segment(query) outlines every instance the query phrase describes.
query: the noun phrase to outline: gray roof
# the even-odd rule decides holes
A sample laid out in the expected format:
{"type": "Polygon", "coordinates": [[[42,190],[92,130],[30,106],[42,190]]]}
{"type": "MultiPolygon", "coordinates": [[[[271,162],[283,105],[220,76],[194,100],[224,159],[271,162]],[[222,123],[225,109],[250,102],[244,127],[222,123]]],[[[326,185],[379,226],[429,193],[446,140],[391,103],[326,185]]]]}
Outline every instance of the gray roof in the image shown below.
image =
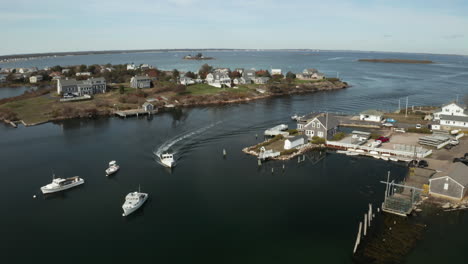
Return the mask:
{"type": "Polygon", "coordinates": [[[443,107],[447,106],[451,104],[455,104],[461,108],[464,108],[462,109],[467,108],[465,107],[467,106],[462,103],[454,101],[447,103],[441,106],[443,107]]]}
{"type": "Polygon", "coordinates": [[[74,78],[70,79],[61,79],[59,80],[60,84],[60,85],[65,86],[74,85],[78,85],[79,82],[75,79],[74,78]]]}
{"type": "Polygon", "coordinates": [[[154,106],[154,105],[148,102],[145,102],[143,105],[143,107],[150,105],[154,106]]]}
{"type": "Polygon", "coordinates": [[[444,178],[442,177],[448,176],[460,184],[466,187],[468,187],[468,166],[467,166],[460,162],[456,162],[458,163],[453,163],[447,171],[448,172],[439,172],[435,174],[431,180],[439,178],[444,178]]]}
{"type": "Polygon", "coordinates": [[[382,116],[384,113],[380,111],[371,109],[367,110],[366,110],[360,113],[361,114],[365,115],[369,115],[382,116]]]}
{"type": "Polygon", "coordinates": [[[298,135],[296,136],[295,136],[291,138],[287,138],[287,140],[291,141],[291,142],[299,139],[302,138],[306,141],[308,140],[307,136],[303,135],[298,135]]]}
{"type": "Polygon", "coordinates": [[[135,76],[132,78],[136,78],[134,79],[138,81],[143,80],[150,80],[152,79],[148,76],[135,76]]]}
{"type": "Polygon", "coordinates": [[[332,114],[328,114],[328,119],[326,113],[323,113],[319,115],[316,117],[324,126],[328,125],[327,130],[337,127],[340,124],[338,119],[333,115],[332,114]]]}
{"type": "Polygon", "coordinates": [[[440,120],[458,121],[463,122],[468,122],[468,117],[461,116],[449,115],[440,115],[440,120]]]}

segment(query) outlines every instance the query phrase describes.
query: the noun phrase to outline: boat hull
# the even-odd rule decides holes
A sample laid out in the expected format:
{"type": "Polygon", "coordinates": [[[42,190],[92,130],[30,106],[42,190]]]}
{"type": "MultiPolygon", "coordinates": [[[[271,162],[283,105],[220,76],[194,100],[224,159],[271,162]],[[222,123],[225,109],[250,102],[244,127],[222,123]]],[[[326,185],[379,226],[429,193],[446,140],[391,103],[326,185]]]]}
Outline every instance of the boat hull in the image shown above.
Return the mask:
{"type": "Polygon", "coordinates": [[[106,176],[109,176],[115,173],[119,170],[119,167],[118,166],[116,167],[106,169],[106,176]]]}
{"type": "Polygon", "coordinates": [[[138,210],[146,201],[148,198],[148,194],[145,194],[145,198],[137,205],[131,208],[122,208],[123,210],[124,211],[123,216],[127,216],[138,210]]]}
{"type": "Polygon", "coordinates": [[[81,179],[76,182],[71,183],[66,185],[59,188],[53,188],[53,189],[42,187],[41,188],[42,193],[45,194],[53,193],[63,191],[80,185],[84,183],[84,179],[81,179]]]}

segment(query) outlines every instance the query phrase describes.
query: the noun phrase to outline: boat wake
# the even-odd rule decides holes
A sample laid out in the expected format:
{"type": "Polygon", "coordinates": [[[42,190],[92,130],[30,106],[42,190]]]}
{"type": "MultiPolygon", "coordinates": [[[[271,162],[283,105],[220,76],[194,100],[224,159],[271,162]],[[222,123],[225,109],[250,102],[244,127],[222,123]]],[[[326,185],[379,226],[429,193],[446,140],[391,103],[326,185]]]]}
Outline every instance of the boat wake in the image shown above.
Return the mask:
{"type": "Polygon", "coordinates": [[[169,151],[167,150],[171,150],[173,154],[175,154],[182,149],[182,146],[178,147],[174,147],[176,144],[180,142],[189,138],[192,138],[196,136],[201,134],[211,128],[223,122],[221,121],[217,121],[219,122],[214,123],[191,132],[180,134],[166,141],[157,148],[154,152],[155,155],[159,158],[164,153],[169,151]]]}

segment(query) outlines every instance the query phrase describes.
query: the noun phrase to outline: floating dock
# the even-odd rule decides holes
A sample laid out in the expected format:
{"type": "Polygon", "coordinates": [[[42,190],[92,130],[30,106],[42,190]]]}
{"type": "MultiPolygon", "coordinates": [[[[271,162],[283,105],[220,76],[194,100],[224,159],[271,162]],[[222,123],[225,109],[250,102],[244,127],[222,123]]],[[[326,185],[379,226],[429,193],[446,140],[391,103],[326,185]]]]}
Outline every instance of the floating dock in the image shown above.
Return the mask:
{"type": "Polygon", "coordinates": [[[146,115],[150,115],[158,113],[158,110],[148,111],[143,110],[145,109],[133,109],[129,110],[115,111],[114,114],[116,115],[124,118],[132,116],[146,115]]]}

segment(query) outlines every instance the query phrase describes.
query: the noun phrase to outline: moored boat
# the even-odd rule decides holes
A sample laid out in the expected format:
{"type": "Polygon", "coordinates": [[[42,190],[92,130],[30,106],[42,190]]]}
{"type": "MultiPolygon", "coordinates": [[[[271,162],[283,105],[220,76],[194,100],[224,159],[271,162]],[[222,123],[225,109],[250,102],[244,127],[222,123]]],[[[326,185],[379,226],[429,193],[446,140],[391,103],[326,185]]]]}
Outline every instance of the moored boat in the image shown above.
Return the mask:
{"type": "Polygon", "coordinates": [[[125,202],[122,206],[123,212],[124,210],[123,216],[127,216],[134,212],[138,209],[144,204],[148,197],[148,193],[141,193],[139,188],[139,191],[132,192],[128,194],[125,198],[125,202]]]}
{"type": "Polygon", "coordinates": [[[51,183],[46,185],[42,187],[41,188],[42,193],[45,194],[57,192],[61,191],[75,187],[84,183],[84,179],[83,179],[78,176],[76,176],[68,178],[62,179],[64,178],[55,178],[55,174],[51,183]]]}
{"type": "Polygon", "coordinates": [[[112,174],[116,173],[119,169],[120,168],[118,164],[117,165],[116,161],[111,161],[110,163],[109,161],[109,166],[106,170],[106,176],[112,175],[112,174]]]}

